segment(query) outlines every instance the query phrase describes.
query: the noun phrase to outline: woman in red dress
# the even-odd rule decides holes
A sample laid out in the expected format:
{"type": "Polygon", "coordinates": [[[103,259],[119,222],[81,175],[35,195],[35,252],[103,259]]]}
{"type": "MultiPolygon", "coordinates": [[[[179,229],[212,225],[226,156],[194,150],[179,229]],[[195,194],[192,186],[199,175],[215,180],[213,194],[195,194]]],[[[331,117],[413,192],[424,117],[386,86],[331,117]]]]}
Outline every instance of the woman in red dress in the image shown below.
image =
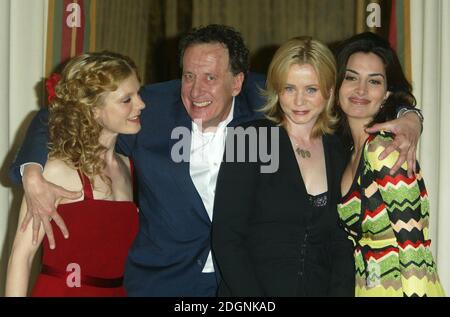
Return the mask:
{"type": "MultiPolygon", "coordinates": [[[[135,64],[128,58],[119,54],[104,52],[83,54],[72,59],[65,67],[54,89],[49,89],[49,148],[49,159],[44,168],[43,177],[59,186],[84,193],[79,199],[71,200],[64,199],[60,201],[57,211],[64,219],[71,236],[66,238],[59,230],[54,230],[57,248],[51,248],[41,229],[36,245],[32,243],[32,226],[17,231],[9,261],[6,288],[6,296],[27,296],[31,264],[39,246],[43,241],[43,255],[41,272],[32,291],[32,296],[126,296],[122,283],[126,256],[138,229],[138,210],[133,201],[132,161],[114,151],[118,134],[135,134],[141,129],[139,117],[144,105],[138,93],[140,86],[139,76],[135,64]]],[[[19,219],[20,224],[25,215],[28,206],[23,199],[19,219]]]]}

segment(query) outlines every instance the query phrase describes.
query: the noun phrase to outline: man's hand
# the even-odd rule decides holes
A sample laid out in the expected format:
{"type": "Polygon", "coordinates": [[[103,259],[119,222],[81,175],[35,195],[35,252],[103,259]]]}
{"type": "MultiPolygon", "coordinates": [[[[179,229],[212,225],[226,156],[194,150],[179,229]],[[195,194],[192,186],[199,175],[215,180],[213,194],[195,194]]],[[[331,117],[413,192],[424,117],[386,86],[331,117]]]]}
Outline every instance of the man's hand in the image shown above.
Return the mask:
{"type": "Polygon", "coordinates": [[[67,240],[69,233],[63,220],[56,210],[57,205],[61,198],[75,199],[80,198],[82,193],[69,191],[52,183],[46,181],[42,174],[40,166],[33,164],[26,166],[24,170],[23,179],[24,193],[27,205],[27,213],[21,225],[21,231],[25,230],[31,219],[33,219],[33,244],[37,244],[37,239],[41,223],[43,224],[49,243],[51,249],[55,249],[55,242],[52,227],[49,221],[54,220],[67,240]]]}
{"type": "Polygon", "coordinates": [[[374,133],[382,130],[391,132],[396,135],[392,143],[380,154],[379,159],[382,160],[392,152],[397,150],[400,154],[395,164],[392,168],[390,172],[391,175],[395,174],[404,162],[407,161],[408,169],[408,177],[412,177],[416,169],[416,150],[421,132],[422,124],[418,116],[414,112],[410,112],[401,117],[401,118],[383,123],[376,124],[370,128],[365,130],[369,133],[374,133]]]}

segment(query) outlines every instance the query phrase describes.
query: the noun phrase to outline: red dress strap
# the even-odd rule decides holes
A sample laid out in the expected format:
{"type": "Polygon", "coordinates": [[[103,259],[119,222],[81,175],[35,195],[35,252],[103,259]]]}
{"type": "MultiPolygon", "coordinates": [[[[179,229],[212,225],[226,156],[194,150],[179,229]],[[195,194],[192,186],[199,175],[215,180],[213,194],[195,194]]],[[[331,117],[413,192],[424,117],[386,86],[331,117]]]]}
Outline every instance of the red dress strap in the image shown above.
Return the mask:
{"type": "Polygon", "coordinates": [[[93,193],[91,183],[88,177],[83,173],[79,170],[77,170],[79,176],[83,185],[84,200],[93,200],[93,193]]]}
{"type": "MultiPolygon", "coordinates": [[[[93,200],[93,192],[91,183],[88,177],[83,173],[82,174],[80,170],[77,170],[79,176],[83,185],[84,200],[93,200]]],[[[134,175],[134,164],[133,160],[129,157],[130,167],[130,172],[133,190],[134,192],[135,188],[135,180],[136,182],[134,175]]]]}

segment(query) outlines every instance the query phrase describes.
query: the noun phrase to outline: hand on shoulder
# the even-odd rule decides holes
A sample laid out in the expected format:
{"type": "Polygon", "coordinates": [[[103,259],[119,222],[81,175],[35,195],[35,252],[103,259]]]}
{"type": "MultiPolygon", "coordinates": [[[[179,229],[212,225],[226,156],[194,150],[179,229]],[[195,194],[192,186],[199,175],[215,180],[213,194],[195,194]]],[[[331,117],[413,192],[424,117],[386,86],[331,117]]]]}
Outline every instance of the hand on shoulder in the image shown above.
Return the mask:
{"type": "MultiPolygon", "coordinates": [[[[379,171],[383,168],[388,168],[389,170],[393,167],[397,160],[399,156],[399,152],[396,150],[390,153],[388,156],[381,160],[379,158],[380,154],[389,146],[394,139],[394,134],[387,132],[382,131],[375,134],[371,134],[368,139],[366,147],[366,157],[370,165],[375,169],[379,171]]],[[[400,168],[407,170],[406,162],[400,168]]]]}

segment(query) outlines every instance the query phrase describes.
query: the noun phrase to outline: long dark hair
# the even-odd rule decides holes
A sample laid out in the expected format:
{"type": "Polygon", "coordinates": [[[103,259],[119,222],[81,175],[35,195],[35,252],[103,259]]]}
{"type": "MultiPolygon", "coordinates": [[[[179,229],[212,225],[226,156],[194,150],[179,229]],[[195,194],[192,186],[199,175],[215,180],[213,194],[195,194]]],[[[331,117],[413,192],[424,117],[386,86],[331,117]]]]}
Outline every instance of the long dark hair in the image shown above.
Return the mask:
{"type": "Polygon", "coordinates": [[[368,126],[372,126],[376,123],[385,122],[396,118],[397,111],[397,107],[406,105],[415,107],[416,100],[412,93],[412,87],[405,76],[396,53],[392,48],[387,40],[371,32],[365,32],[353,36],[340,43],[335,50],[337,66],[337,81],[335,94],[336,98],[336,112],[339,118],[339,131],[343,137],[345,142],[352,144],[349,126],[346,116],[338,105],[339,101],[339,91],[345,78],[347,62],[352,55],[359,52],[375,54],[380,57],[384,64],[386,74],[387,90],[391,92],[384,105],[372,121],[368,126]]]}

